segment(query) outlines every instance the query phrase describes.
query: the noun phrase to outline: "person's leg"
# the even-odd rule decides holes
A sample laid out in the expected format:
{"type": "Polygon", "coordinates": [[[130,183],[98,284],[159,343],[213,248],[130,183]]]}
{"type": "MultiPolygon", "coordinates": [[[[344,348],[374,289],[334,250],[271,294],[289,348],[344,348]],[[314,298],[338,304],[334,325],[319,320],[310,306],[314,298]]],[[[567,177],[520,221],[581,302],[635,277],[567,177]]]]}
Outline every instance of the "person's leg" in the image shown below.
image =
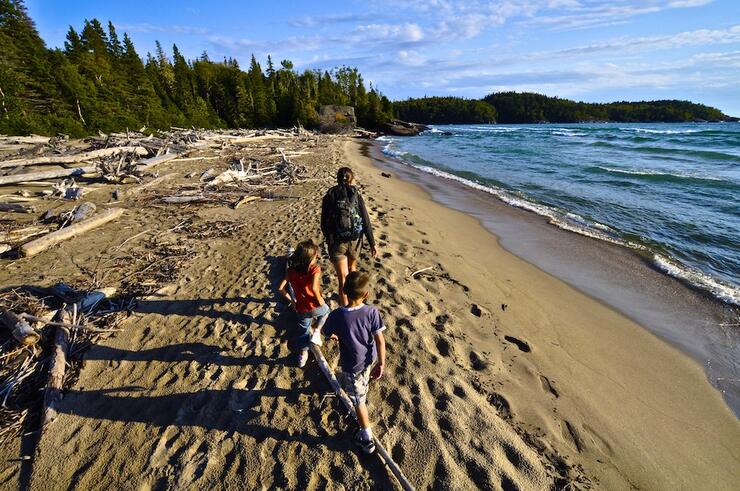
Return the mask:
{"type": "Polygon", "coordinates": [[[312,317],[300,317],[298,323],[298,328],[297,347],[299,351],[298,363],[300,368],[304,366],[307,360],[311,333],[311,325],[312,317]]]}
{"type": "Polygon", "coordinates": [[[366,404],[364,402],[354,407],[356,412],[360,426],[363,430],[369,428],[370,424],[369,416],[366,404]]]}
{"type": "Polygon", "coordinates": [[[332,262],[337,276],[339,293],[339,300],[341,306],[347,306],[347,299],[346,295],[343,290],[346,277],[349,271],[348,268],[348,261],[346,257],[339,259],[332,262]]]}

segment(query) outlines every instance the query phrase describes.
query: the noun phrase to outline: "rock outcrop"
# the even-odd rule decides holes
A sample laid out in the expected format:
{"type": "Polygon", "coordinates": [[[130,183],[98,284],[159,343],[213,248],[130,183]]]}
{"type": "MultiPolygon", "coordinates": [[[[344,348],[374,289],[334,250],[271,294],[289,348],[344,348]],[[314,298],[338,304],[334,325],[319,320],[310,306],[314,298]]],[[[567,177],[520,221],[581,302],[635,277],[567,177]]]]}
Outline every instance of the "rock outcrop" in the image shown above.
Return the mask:
{"type": "Polygon", "coordinates": [[[326,133],[342,133],[350,131],[356,127],[357,121],[354,107],[350,106],[330,105],[319,106],[319,111],[320,131],[326,133]]]}
{"type": "Polygon", "coordinates": [[[430,128],[424,124],[406,122],[394,119],[391,119],[385,126],[386,132],[392,135],[401,136],[415,136],[424,131],[428,130],[430,128]]]}

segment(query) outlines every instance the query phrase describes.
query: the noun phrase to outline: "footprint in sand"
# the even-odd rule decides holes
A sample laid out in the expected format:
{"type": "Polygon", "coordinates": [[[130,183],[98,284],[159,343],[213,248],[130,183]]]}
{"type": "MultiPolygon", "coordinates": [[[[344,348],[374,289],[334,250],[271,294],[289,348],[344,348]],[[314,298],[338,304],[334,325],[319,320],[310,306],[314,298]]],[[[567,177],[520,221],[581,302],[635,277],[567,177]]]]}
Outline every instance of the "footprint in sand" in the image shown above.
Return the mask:
{"type": "Polygon", "coordinates": [[[540,375],[540,380],[544,391],[549,392],[556,398],[559,398],[559,392],[555,389],[550,380],[546,377],[542,375],[540,375]]]}
{"type": "Polygon", "coordinates": [[[516,345],[520,351],[527,353],[531,352],[531,348],[528,343],[513,336],[507,335],[503,338],[509,342],[516,345]]]}

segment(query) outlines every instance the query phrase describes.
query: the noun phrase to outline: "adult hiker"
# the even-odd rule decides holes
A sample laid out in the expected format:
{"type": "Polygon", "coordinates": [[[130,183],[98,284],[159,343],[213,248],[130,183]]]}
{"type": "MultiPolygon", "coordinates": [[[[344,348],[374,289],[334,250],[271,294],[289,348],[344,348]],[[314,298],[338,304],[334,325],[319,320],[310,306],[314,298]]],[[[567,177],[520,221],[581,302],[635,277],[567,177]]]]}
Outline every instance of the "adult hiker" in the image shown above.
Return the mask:
{"type": "Polygon", "coordinates": [[[327,243],[330,259],[335,269],[338,281],[339,302],[343,306],[347,305],[347,297],[344,292],[345,278],[351,272],[356,270],[356,263],[365,238],[369,246],[371,255],[375,257],[377,253],[371,225],[364,201],[358,189],[353,185],[354,175],[350,167],[341,167],[337,173],[337,185],[329,189],[322,200],[321,229],[327,243]]]}

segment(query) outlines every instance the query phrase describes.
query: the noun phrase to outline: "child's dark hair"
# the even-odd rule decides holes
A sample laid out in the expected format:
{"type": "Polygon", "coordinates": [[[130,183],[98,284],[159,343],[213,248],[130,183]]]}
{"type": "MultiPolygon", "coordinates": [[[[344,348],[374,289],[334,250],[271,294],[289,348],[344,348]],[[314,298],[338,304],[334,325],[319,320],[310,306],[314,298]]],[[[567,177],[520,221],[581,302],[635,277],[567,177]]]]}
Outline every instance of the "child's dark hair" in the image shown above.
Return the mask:
{"type": "Polygon", "coordinates": [[[354,174],[351,168],[347,167],[341,167],[337,172],[337,183],[340,185],[350,185],[354,178],[354,174]]]}
{"type": "Polygon", "coordinates": [[[358,271],[352,271],[346,277],[344,287],[343,289],[349,300],[360,300],[369,290],[370,275],[366,273],[358,271]]]}
{"type": "Polygon", "coordinates": [[[294,252],[289,259],[289,268],[290,268],[301,273],[308,273],[312,259],[318,252],[318,246],[310,239],[299,243],[294,252]]]}

